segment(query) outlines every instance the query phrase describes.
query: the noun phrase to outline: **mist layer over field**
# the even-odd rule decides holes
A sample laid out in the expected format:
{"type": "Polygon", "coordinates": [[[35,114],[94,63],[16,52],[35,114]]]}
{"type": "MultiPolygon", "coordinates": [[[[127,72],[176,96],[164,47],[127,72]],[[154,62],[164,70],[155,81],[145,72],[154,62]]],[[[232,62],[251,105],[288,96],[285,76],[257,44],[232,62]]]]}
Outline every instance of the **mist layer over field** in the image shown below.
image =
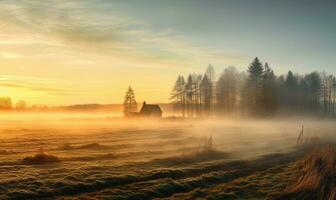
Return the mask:
{"type": "Polygon", "coordinates": [[[295,147],[301,124],[305,125],[305,138],[313,138],[317,136],[326,141],[333,141],[335,126],[330,122],[320,122],[292,120],[288,121],[240,121],[218,120],[197,120],[193,121],[181,120],[149,120],[139,121],[88,115],[83,117],[76,115],[48,115],[44,117],[33,115],[19,115],[8,118],[2,117],[0,129],[0,199],[33,199],[46,198],[51,199],[78,197],[89,198],[134,199],[170,198],[185,199],[192,199],[198,197],[211,198],[211,195],[222,193],[221,198],[233,199],[238,198],[265,198],[270,192],[284,189],[286,180],[281,174],[284,168],[301,156],[301,152],[295,147]],[[51,157],[36,157],[36,155],[47,155],[51,157]],[[231,187],[226,187],[229,182],[231,187]],[[258,174],[258,178],[252,178],[258,174]],[[268,173],[274,174],[268,177],[268,173]]]}

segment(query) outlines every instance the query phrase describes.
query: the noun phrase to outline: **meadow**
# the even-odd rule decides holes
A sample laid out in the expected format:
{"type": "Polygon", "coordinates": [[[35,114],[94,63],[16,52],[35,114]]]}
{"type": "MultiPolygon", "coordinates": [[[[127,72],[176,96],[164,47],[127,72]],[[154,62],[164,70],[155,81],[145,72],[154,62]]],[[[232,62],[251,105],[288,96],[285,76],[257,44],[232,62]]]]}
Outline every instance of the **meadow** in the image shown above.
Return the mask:
{"type": "MultiPolygon", "coordinates": [[[[284,199],[300,195],[301,188],[320,191],[319,184],[306,187],[312,176],[302,177],[315,169],[316,165],[307,163],[318,162],[322,167],[326,166],[332,172],[336,162],[332,159],[316,158],[320,155],[317,147],[327,143],[327,155],[333,155],[334,148],[333,144],[336,138],[334,134],[335,126],[333,122],[296,119],[271,121],[260,120],[248,121],[235,121],[222,119],[210,120],[126,120],[102,114],[92,115],[51,114],[47,115],[29,114],[13,114],[9,117],[1,116],[0,129],[0,199],[171,199],[284,199]],[[296,144],[302,123],[304,127],[304,139],[309,145],[296,144]],[[305,166],[306,173],[298,173],[305,166]],[[315,152],[315,156],[309,155],[311,151],[315,152]]],[[[336,191],[330,185],[334,184],[334,180],[324,180],[327,175],[319,174],[321,170],[313,172],[315,178],[329,185],[330,189],[316,198],[322,197],[333,199],[336,191]]]]}

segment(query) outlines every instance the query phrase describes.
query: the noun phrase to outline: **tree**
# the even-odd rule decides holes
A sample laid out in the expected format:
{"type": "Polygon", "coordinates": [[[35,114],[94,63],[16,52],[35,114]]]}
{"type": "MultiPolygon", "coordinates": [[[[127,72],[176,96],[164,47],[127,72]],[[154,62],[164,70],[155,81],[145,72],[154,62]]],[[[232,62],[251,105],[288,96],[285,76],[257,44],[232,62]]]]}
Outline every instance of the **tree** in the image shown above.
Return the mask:
{"type": "Polygon", "coordinates": [[[305,112],[303,113],[310,112],[311,108],[310,107],[310,101],[309,86],[307,80],[304,78],[300,78],[302,79],[298,80],[299,83],[298,88],[296,92],[297,93],[297,97],[298,99],[296,101],[298,105],[297,106],[302,110],[298,110],[303,112],[305,112]]]}
{"type": "Polygon", "coordinates": [[[135,95],[133,90],[130,85],[127,91],[125,96],[123,106],[124,104],[124,114],[125,116],[129,116],[132,113],[137,111],[137,103],[135,97],[135,95]]]}
{"type": "Polygon", "coordinates": [[[201,116],[202,108],[202,93],[201,89],[202,79],[202,75],[200,74],[194,76],[195,88],[195,90],[196,94],[195,92],[196,110],[196,114],[197,116],[201,116]]]}
{"type": "Polygon", "coordinates": [[[173,104],[175,108],[176,109],[181,112],[183,118],[184,116],[185,118],[185,81],[183,76],[179,75],[176,81],[171,94],[171,99],[173,104]]]}
{"type": "Polygon", "coordinates": [[[230,113],[231,114],[236,110],[238,99],[238,78],[239,74],[238,70],[234,67],[229,67],[225,69],[224,70],[217,81],[216,86],[216,95],[217,109],[218,113],[222,114],[226,114],[230,113]]]}
{"type": "Polygon", "coordinates": [[[336,96],[336,77],[334,76],[333,75],[332,86],[333,90],[332,105],[332,112],[333,116],[335,114],[335,110],[336,96]]]}
{"type": "Polygon", "coordinates": [[[22,100],[18,101],[15,105],[15,109],[20,110],[25,110],[27,106],[26,102],[22,100]]]}
{"type": "Polygon", "coordinates": [[[321,76],[320,74],[322,81],[322,92],[324,113],[327,115],[331,115],[333,111],[333,102],[334,82],[335,77],[333,75],[329,75],[325,72],[322,72],[321,76]]]}
{"type": "Polygon", "coordinates": [[[215,82],[216,78],[214,67],[210,64],[207,68],[205,74],[210,82],[213,83],[215,82]]]}
{"type": "Polygon", "coordinates": [[[210,105],[209,112],[212,112],[214,107],[215,101],[214,103],[215,97],[215,92],[214,92],[216,77],[214,67],[210,64],[207,68],[205,74],[206,75],[210,85],[209,86],[209,101],[210,105]]]}
{"type": "Polygon", "coordinates": [[[286,79],[284,83],[281,98],[282,96],[282,103],[286,109],[287,107],[289,111],[298,111],[299,106],[300,104],[299,91],[299,80],[298,76],[294,76],[294,75],[291,70],[287,74],[286,79]]]}
{"type": "Polygon", "coordinates": [[[179,76],[176,81],[171,95],[171,99],[174,106],[183,108],[183,117],[184,115],[184,107],[189,117],[199,116],[204,114],[209,115],[214,113],[214,104],[216,107],[216,114],[235,114],[241,112],[243,118],[248,117],[252,114],[257,115],[261,114],[265,116],[274,114],[278,110],[285,110],[289,114],[300,114],[300,112],[315,114],[320,114],[324,113],[329,116],[334,116],[336,111],[336,77],[331,74],[313,72],[305,75],[295,74],[291,71],[284,75],[276,76],[268,63],[262,64],[257,56],[250,64],[247,71],[239,72],[235,67],[226,67],[216,81],[214,69],[210,64],[207,68],[203,76],[193,73],[190,74],[185,82],[183,76],[179,76]]]}
{"type": "Polygon", "coordinates": [[[7,97],[0,97],[0,110],[9,110],[13,108],[13,106],[11,98],[7,97]]]}
{"type": "Polygon", "coordinates": [[[320,104],[320,99],[322,84],[320,75],[316,72],[313,72],[305,76],[305,80],[307,83],[309,95],[309,99],[310,109],[312,112],[316,112],[319,110],[320,104]]]}
{"type": "Polygon", "coordinates": [[[202,102],[202,112],[204,113],[209,114],[211,107],[212,89],[212,85],[206,74],[203,77],[201,84],[202,102]]]}
{"type": "Polygon", "coordinates": [[[264,68],[262,64],[259,60],[257,56],[248,68],[249,78],[248,80],[249,94],[250,99],[249,97],[250,104],[252,111],[256,114],[257,111],[260,105],[260,94],[262,81],[264,70],[264,68]]]}
{"type": "Polygon", "coordinates": [[[269,66],[268,63],[265,63],[261,89],[261,98],[262,114],[265,115],[271,115],[275,113],[277,106],[277,87],[276,78],[273,71],[269,66]]]}
{"type": "Polygon", "coordinates": [[[241,116],[242,118],[246,118],[248,117],[249,109],[249,94],[248,79],[248,75],[247,71],[243,71],[238,74],[238,79],[237,77],[238,83],[237,81],[238,87],[238,106],[240,110],[241,116]]]}
{"type": "Polygon", "coordinates": [[[187,113],[188,117],[194,117],[197,115],[198,111],[198,100],[199,90],[198,81],[199,76],[195,74],[189,74],[185,86],[186,97],[187,113]]]}

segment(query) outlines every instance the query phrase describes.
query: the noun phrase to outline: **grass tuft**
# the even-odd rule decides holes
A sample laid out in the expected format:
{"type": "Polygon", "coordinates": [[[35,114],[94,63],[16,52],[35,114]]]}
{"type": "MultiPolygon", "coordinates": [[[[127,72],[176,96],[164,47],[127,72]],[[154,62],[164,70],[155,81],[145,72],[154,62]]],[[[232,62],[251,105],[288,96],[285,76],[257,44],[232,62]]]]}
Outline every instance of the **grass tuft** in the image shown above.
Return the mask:
{"type": "Polygon", "coordinates": [[[297,164],[297,173],[290,181],[287,187],[281,194],[277,195],[274,199],[296,199],[309,200],[313,199],[328,200],[332,200],[336,199],[336,145],[327,145],[329,146],[319,147],[315,149],[297,164]]]}
{"type": "Polygon", "coordinates": [[[25,164],[38,165],[43,164],[47,164],[60,162],[60,159],[57,157],[52,155],[48,155],[48,154],[41,152],[43,153],[37,153],[36,155],[27,157],[22,160],[22,163],[25,164]]]}

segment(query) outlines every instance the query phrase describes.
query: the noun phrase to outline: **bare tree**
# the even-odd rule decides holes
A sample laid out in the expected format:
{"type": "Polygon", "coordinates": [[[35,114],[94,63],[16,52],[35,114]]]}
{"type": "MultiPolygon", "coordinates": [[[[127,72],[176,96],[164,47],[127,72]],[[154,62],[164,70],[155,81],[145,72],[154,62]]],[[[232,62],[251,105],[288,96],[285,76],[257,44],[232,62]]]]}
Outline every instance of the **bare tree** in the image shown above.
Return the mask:
{"type": "Polygon", "coordinates": [[[209,86],[209,104],[210,102],[209,114],[213,112],[215,104],[215,87],[216,77],[214,67],[210,64],[207,68],[205,74],[206,75],[210,85],[209,86]]]}
{"type": "Polygon", "coordinates": [[[202,113],[205,114],[209,115],[211,110],[211,106],[212,92],[212,85],[206,74],[203,77],[201,85],[202,97],[202,113]]]}
{"type": "Polygon", "coordinates": [[[223,73],[222,73],[217,81],[216,86],[216,94],[217,110],[219,114],[232,114],[236,109],[238,101],[238,76],[239,74],[238,70],[234,67],[229,67],[225,69],[224,69],[223,73]]]}
{"type": "Polygon", "coordinates": [[[324,113],[327,115],[331,115],[332,114],[333,104],[333,98],[332,94],[334,89],[333,88],[334,75],[329,75],[325,72],[322,72],[320,76],[321,76],[322,82],[322,93],[324,109],[324,113]]]}
{"type": "Polygon", "coordinates": [[[185,81],[183,76],[179,75],[176,81],[171,94],[171,99],[174,106],[176,110],[180,111],[183,118],[184,116],[185,118],[185,81]]]}

